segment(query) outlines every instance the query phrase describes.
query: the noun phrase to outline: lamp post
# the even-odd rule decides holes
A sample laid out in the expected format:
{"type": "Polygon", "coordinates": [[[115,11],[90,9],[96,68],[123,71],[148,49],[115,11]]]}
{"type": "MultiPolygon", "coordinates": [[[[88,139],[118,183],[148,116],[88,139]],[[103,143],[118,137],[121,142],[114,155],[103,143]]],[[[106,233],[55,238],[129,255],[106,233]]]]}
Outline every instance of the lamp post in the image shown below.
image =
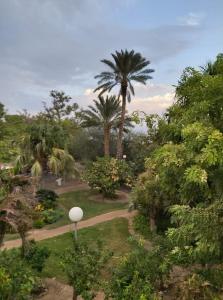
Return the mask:
{"type": "Polygon", "coordinates": [[[79,207],[74,207],[70,209],[69,214],[69,218],[74,224],[74,237],[77,242],[77,224],[83,217],[83,210],[79,207]]]}

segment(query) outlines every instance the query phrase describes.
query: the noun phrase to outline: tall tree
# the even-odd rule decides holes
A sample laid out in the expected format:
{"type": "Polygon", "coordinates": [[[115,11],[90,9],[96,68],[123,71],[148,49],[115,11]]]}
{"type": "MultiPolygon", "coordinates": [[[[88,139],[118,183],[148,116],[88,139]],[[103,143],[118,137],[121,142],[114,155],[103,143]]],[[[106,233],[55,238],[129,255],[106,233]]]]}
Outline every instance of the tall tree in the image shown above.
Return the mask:
{"type": "Polygon", "coordinates": [[[104,135],[104,155],[109,157],[110,153],[110,136],[112,128],[116,127],[119,123],[121,114],[121,108],[119,100],[114,96],[108,96],[105,98],[102,96],[98,96],[98,100],[94,100],[94,106],[89,105],[89,109],[83,111],[82,114],[82,120],[83,120],[81,125],[84,127],[99,127],[97,126],[103,127],[104,135]]]}
{"type": "Polygon", "coordinates": [[[94,91],[100,91],[100,96],[105,92],[109,92],[116,86],[120,87],[119,93],[122,97],[122,104],[121,119],[119,129],[117,144],[117,158],[121,159],[123,151],[122,144],[124,124],[126,112],[126,101],[131,102],[131,94],[134,95],[134,88],[131,81],[135,81],[140,83],[145,84],[147,80],[152,78],[149,74],[155,71],[152,69],[146,68],[150,63],[150,61],[145,59],[141,54],[136,52],[133,50],[130,51],[126,50],[121,50],[120,52],[116,51],[112,56],[114,61],[103,59],[102,62],[107,65],[110,69],[109,71],[105,71],[94,77],[98,80],[98,86],[94,91]]]}
{"type": "Polygon", "coordinates": [[[78,104],[77,103],[69,104],[72,98],[64,93],[63,91],[51,90],[50,95],[52,99],[52,106],[48,107],[47,106],[45,102],[43,102],[45,110],[45,114],[48,118],[59,122],[65,117],[71,116],[72,113],[75,113],[78,108],[78,104]]]}

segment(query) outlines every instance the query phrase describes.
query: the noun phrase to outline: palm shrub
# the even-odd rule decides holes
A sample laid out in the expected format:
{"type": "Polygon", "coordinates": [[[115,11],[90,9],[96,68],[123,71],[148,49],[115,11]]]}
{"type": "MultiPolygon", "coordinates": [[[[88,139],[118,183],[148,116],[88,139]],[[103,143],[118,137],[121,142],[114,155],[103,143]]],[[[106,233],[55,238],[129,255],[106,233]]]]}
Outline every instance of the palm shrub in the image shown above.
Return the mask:
{"type": "Polygon", "coordinates": [[[119,86],[119,94],[122,98],[121,115],[119,127],[118,139],[117,144],[117,158],[120,159],[122,158],[123,147],[122,143],[123,135],[124,124],[126,115],[126,101],[131,102],[131,94],[134,95],[134,88],[131,82],[135,81],[140,83],[145,84],[147,80],[153,78],[149,75],[155,70],[147,68],[151,61],[145,59],[141,54],[136,52],[133,50],[130,51],[126,50],[121,50],[120,52],[118,51],[112,54],[113,61],[105,59],[101,60],[108,68],[109,66],[109,71],[105,71],[95,77],[98,81],[98,86],[94,91],[100,91],[100,95],[106,92],[110,92],[114,87],[119,86]]]}
{"type": "Polygon", "coordinates": [[[105,157],[103,158],[97,158],[97,161],[92,163],[85,173],[84,176],[85,181],[87,181],[90,187],[98,191],[104,195],[102,196],[114,198],[116,190],[123,184],[131,185],[132,177],[132,170],[125,161],[120,161],[116,159],[112,158],[105,157]]]}

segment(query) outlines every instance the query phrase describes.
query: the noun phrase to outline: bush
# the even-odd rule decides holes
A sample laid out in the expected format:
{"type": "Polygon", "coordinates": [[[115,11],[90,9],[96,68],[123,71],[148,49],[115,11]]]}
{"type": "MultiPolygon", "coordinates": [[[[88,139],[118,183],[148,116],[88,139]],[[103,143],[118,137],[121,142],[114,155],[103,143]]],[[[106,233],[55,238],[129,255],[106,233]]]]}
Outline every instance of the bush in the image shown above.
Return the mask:
{"type": "Polygon", "coordinates": [[[122,258],[119,264],[115,269],[113,273],[112,277],[108,283],[108,287],[106,291],[107,297],[116,300],[123,299],[121,300],[150,299],[156,299],[156,291],[162,287],[164,281],[167,277],[169,273],[170,269],[169,262],[163,259],[163,255],[159,249],[151,251],[146,250],[144,247],[138,244],[134,251],[127,255],[122,258]]]}
{"type": "Polygon", "coordinates": [[[132,177],[132,173],[131,169],[125,161],[121,161],[113,158],[108,158],[105,157],[101,158],[97,158],[97,161],[92,163],[85,173],[84,178],[88,183],[90,187],[97,190],[101,193],[106,197],[114,198],[116,190],[123,184],[131,185],[132,177]]]}
{"type": "Polygon", "coordinates": [[[38,200],[44,207],[44,208],[48,209],[55,208],[57,206],[57,202],[58,196],[54,191],[45,189],[41,189],[37,191],[36,195],[38,200]]]}
{"type": "Polygon", "coordinates": [[[96,241],[96,243],[93,247],[87,243],[78,241],[79,242],[74,242],[73,247],[66,250],[66,252],[62,254],[63,268],[67,275],[69,284],[73,286],[74,292],[73,299],[76,299],[77,296],[80,295],[85,299],[94,299],[94,290],[98,290],[100,281],[101,270],[112,254],[108,251],[103,249],[101,241],[96,241]]]}
{"type": "Polygon", "coordinates": [[[41,212],[41,215],[43,219],[43,222],[46,224],[50,224],[54,223],[58,220],[64,215],[64,211],[60,209],[47,209],[49,210],[45,210],[41,212]]]}
{"type": "Polygon", "coordinates": [[[38,229],[42,228],[45,224],[44,220],[42,219],[38,219],[33,222],[33,227],[38,229]]]}
{"type": "Polygon", "coordinates": [[[149,228],[149,222],[148,218],[147,218],[143,215],[136,215],[133,220],[133,224],[134,230],[140,234],[146,239],[151,238],[151,234],[152,234],[149,228]]]}
{"type": "Polygon", "coordinates": [[[37,246],[36,242],[33,240],[31,240],[30,243],[29,247],[24,257],[24,258],[32,268],[33,269],[39,272],[41,272],[45,264],[46,259],[49,257],[50,253],[49,249],[47,247],[37,246]]]}
{"type": "Polygon", "coordinates": [[[39,278],[35,275],[33,271],[20,256],[18,251],[14,250],[10,251],[1,251],[0,254],[0,299],[19,300],[29,299],[32,292],[36,289],[39,284],[39,278]]]}

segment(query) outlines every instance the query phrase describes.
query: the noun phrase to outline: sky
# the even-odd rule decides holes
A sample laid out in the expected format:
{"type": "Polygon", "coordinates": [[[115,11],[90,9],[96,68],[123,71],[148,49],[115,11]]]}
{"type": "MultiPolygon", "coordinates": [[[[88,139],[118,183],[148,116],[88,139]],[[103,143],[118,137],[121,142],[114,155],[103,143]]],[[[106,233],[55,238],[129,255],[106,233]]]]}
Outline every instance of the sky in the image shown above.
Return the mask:
{"type": "Polygon", "coordinates": [[[151,62],[150,67],[155,69],[152,80],[145,86],[135,84],[136,95],[132,100],[128,107],[129,112],[140,110],[149,113],[157,113],[162,114],[165,110],[174,100],[174,88],[184,68],[188,66],[198,67],[215,58],[217,54],[223,52],[223,0],[94,0],[0,0],[0,100],[11,114],[25,109],[34,114],[43,108],[42,102],[50,102],[49,93],[51,89],[62,90],[72,97],[72,101],[77,103],[82,107],[88,106],[97,95],[92,92],[98,83],[93,77],[108,68],[99,61],[104,58],[111,59],[111,53],[117,50],[125,49],[138,51],[151,62]]]}

